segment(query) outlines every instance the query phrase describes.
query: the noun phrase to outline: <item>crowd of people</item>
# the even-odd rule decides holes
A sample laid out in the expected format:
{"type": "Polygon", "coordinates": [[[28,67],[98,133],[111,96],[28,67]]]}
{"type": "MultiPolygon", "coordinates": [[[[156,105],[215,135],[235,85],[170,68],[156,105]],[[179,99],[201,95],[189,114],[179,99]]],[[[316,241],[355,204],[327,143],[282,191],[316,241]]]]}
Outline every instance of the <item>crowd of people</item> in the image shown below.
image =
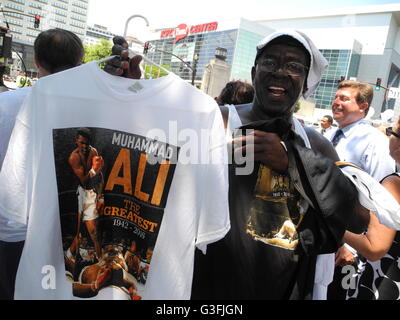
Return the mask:
{"type": "MultiPolygon", "coordinates": [[[[303,125],[294,116],[295,106],[301,96],[306,99],[317,89],[328,63],[310,38],[301,32],[290,29],[269,34],[257,45],[255,61],[251,70],[252,84],[238,80],[230,81],[215,99],[220,109],[228,137],[227,145],[233,158],[229,165],[229,187],[230,229],[224,238],[208,245],[206,253],[196,249],[191,299],[266,299],[271,300],[294,299],[329,299],[334,300],[357,299],[399,299],[399,242],[396,212],[400,201],[400,177],[396,170],[396,163],[400,163],[400,118],[385,130],[386,136],[364,121],[374,97],[372,86],[361,82],[347,80],[340,83],[332,100],[332,115],[324,115],[319,131],[303,125]],[[247,175],[236,174],[240,164],[235,162],[234,155],[251,153],[255,168],[247,175]],[[371,196],[366,200],[361,196],[367,187],[371,196]],[[388,208],[388,198],[395,204],[388,208]]],[[[57,29],[42,32],[35,41],[35,60],[40,78],[81,64],[83,47],[78,37],[67,31],[57,29]]],[[[3,217],[0,221],[0,299],[12,299],[19,259],[24,243],[27,226],[16,228],[3,217]]],[[[0,94],[0,170],[18,111],[30,88],[0,94]]],[[[105,70],[112,75],[140,79],[140,57],[128,58],[127,43],[122,37],[115,37],[113,52],[117,57],[108,61],[105,70]]],[[[102,165],[88,160],[89,153],[84,150],[89,144],[88,137],[82,132],[76,137],[77,148],[70,154],[69,165],[84,186],[90,177],[99,175],[102,165]]],[[[98,260],[97,267],[107,264],[98,258],[103,255],[94,227],[88,227],[90,221],[96,221],[100,210],[97,199],[92,205],[91,213],[97,218],[85,223],[98,260]]],[[[99,281],[104,285],[109,275],[96,269],[89,285],[73,289],[91,293],[99,281]]],[[[139,265],[138,258],[127,249],[125,259],[128,264],[139,265]]],[[[93,149],[90,158],[98,158],[97,150],[93,149]]],[[[75,244],[82,230],[77,229],[75,244]]],[[[95,196],[99,201],[102,197],[101,192],[95,196]]],[[[136,279],[129,285],[135,287],[136,279]]]]}

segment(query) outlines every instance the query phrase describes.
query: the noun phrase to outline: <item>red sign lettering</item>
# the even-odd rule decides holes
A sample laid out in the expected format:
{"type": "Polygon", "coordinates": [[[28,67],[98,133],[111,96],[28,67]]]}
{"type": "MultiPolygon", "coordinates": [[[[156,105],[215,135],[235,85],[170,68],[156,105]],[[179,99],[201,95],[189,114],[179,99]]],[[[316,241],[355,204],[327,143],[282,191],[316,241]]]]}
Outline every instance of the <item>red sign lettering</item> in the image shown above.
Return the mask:
{"type": "Polygon", "coordinates": [[[217,30],[218,24],[218,22],[213,22],[209,23],[192,26],[190,28],[185,24],[181,24],[176,27],[178,28],[172,29],[168,29],[161,31],[160,38],[164,38],[175,37],[174,43],[176,43],[182,39],[186,38],[189,34],[195,34],[205,32],[213,31],[217,30]]]}
{"type": "Polygon", "coordinates": [[[174,43],[176,43],[180,40],[186,38],[189,32],[188,28],[186,24],[180,24],[175,30],[175,38],[174,43]]]}
{"type": "Polygon", "coordinates": [[[160,39],[161,38],[163,38],[172,37],[174,33],[174,29],[169,29],[161,31],[160,39]]]}

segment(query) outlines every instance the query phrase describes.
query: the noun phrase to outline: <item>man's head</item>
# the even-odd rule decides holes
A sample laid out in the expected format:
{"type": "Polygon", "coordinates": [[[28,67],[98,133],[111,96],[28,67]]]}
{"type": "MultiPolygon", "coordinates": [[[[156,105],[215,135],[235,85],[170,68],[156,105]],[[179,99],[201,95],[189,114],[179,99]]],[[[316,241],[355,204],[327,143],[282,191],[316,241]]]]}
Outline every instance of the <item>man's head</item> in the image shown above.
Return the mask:
{"type": "Polygon", "coordinates": [[[368,84],[355,81],[346,80],[339,83],[338,88],[332,106],[333,119],[338,122],[340,129],[362,119],[366,116],[373,98],[373,88],[368,84]]]}
{"type": "Polygon", "coordinates": [[[135,240],[132,240],[130,245],[129,250],[130,251],[133,253],[137,251],[137,244],[135,240]]]}
{"type": "Polygon", "coordinates": [[[322,128],[325,129],[329,128],[331,125],[332,127],[333,119],[330,115],[326,115],[321,119],[320,123],[322,128]]]}
{"type": "Polygon", "coordinates": [[[79,128],[76,135],[76,143],[79,150],[80,151],[85,155],[89,153],[90,149],[90,142],[91,138],[90,131],[88,128],[79,128]]]}
{"type": "Polygon", "coordinates": [[[252,85],[248,83],[238,80],[234,80],[229,82],[228,82],[221,92],[219,96],[215,99],[219,105],[232,104],[236,105],[240,104],[251,103],[254,97],[254,89],[252,85]]]}
{"type": "Polygon", "coordinates": [[[255,95],[254,104],[258,106],[263,112],[269,116],[289,116],[293,114],[295,104],[301,96],[308,97],[316,88],[320,80],[323,69],[328,65],[326,61],[309,38],[300,32],[289,30],[274,33],[263,39],[257,47],[257,54],[254,67],[252,69],[252,77],[255,90],[255,95]]]}
{"type": "Polygon", "coordinates": [[[84,51],[80,38],[73,33],[69,31],[61,29],[50,29],[39,34],[34,43],[35,63],[39,71],[39,77],[58,72],[80,65],[83,59],[84,51]]]}

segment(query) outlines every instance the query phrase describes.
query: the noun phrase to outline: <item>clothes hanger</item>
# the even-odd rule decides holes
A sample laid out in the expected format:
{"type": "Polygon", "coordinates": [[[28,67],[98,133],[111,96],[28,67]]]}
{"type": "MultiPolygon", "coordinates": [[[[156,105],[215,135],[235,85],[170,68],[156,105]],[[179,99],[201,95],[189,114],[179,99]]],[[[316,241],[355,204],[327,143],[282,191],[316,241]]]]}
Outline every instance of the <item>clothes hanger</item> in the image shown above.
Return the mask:
{"type": "MultiPolygon", "coordinates": [[[[135,56],[140,55],[143,59],[143,60],[165,72],[167,74],[172,74],[174,73],[161,66],[156,63],[150,59],[146,56],[131,49],[127,49],[129,50],[129,58],[133,58],[135,56]]],[[[118,57],[115,55],[101,59],[97,61],[98,65],[100,63],[106,62],[114,58],[114,57],[118,57]]]]}

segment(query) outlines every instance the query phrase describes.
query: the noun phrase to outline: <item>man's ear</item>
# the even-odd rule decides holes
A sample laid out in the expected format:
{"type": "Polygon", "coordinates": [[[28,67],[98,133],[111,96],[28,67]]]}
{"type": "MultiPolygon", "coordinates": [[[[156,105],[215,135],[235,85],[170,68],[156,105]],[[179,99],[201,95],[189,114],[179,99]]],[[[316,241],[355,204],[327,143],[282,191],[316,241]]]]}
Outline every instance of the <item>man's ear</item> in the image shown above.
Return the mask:
{"type": "Polygon", "coordinates": [[[360,112],[364,112],[365,114],[365,112],[369,107],[369,106],[368,102],[363,102],[365,103],[361,103],[359,106],[360,110],[360,112]]]}
{"type": "Polygon", "coordinates": [[[256,66],[253,66],[251,72],[252,82],[254,86],[254,82],[256,70],[256,66]]]}
{"type": "Polygon", "coordinates": [[[38,59],[35,55],[34,60],[34,62],[37,69],[41,68],[40,67],[40,65],[38,61],[38,59]]]}
{"type": "Polygon", "coordinates": [[[303,85],[303,87],[302,94],[303,94],[308,90],[307,81],[307,76],[303,85]]]}

